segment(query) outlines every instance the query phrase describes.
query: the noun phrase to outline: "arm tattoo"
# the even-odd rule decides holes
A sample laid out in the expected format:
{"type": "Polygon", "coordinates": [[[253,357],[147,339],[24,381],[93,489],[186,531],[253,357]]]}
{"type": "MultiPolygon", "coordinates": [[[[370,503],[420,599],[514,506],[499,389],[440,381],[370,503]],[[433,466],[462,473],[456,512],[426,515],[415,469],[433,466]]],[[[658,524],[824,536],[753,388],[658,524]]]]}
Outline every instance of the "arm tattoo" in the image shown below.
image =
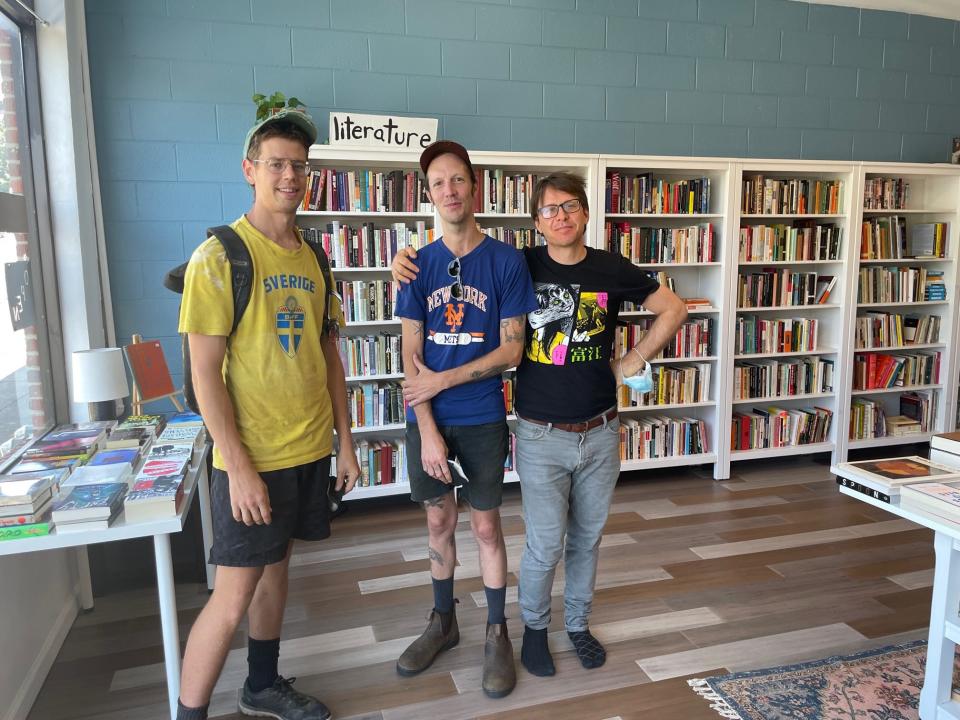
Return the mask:
{"type": "Polygon", "coordinates": [[[425,509],[429,507],[435,507],[443,509],[444,505],[444,496],[440,496],[428,499],[423,501],[422,505],[425,509]]]}
{"type": "Polygon", "coordinates": [[[415,322],[413,325],[414,336],[421,336],[423,329],[423,323],[419,322],[415,322]]]}
{"type": "Polygon", "coordinates": [[[441,554],[433,548],[428,546],[428,556],[431,561],[436,563],[441,566],[445,565],[444,564],[444,560],[441,554]]]}
{"type": "Polygon", "coordinates": [[[517,342],[523,342],[525,329],[522,315],[505,319],[500,322],[501,334],[501,344],[507,344],[517,342]]]}
{"type": "Polygon", "coordinates": [[[501,375],[505,371],[511,367],[506,364],[502,364],[486,369],[488,370],[476,370],[471,373],[471,380],[474,381],[485,379],[501,375]]]}

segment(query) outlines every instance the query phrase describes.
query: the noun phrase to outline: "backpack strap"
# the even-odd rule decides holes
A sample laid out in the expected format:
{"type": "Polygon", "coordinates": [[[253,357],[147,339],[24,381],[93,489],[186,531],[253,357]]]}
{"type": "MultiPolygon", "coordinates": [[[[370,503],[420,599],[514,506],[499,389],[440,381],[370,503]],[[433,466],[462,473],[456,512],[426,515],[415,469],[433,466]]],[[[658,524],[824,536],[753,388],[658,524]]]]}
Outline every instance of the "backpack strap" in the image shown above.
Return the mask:
{"type": "Polygon", "coordinates": [[[245,311],[249,303],[253,276],[252,258],[246,245],[236,232],[228,224],[207,229],[207,238],[215,236],[224,248],[226,255],[231,267],[231,276],[234,307],[233,322],[231,334],[235,333],[245,311]]]}
{"type": "Polygon", "coordinates": [[[330,335],[335,338],[339,335],[339,313],[332,310],[332,300],[334,296],[334,280],[327,255],[323,248],[317,240],[309,237],[307,233],[301,233],[302,238],[315,254],[324,280],[325,290],[325,316],[322,331],[323,336],[330,335]]]}

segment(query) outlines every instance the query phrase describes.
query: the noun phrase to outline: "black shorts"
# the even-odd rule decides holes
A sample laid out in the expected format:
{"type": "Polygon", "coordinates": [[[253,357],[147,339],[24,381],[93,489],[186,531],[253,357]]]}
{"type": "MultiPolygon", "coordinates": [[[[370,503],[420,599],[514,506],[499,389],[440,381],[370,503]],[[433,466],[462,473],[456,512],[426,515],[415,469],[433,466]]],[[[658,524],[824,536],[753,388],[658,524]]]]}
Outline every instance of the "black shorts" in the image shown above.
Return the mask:
{"type": "Polygon", "coordinates": [[[280,562],[285,556],[291,539],[320,540],[330,537],[330,521],[327,494],[329,483],[330,455],[319,460],[296,467],[259,473],[267,486],[271,505],[272,520],[269,525],[246,525],[241,521],[234,520],[230,500],[228,475],[225,471],[213,468],[210,486],[213,533],[213,541],[209,561],[213,565],[239,567],[260,567],[280,562]]]}
{"type": "MultiPolygon", "coordinates": [[[[458,460],[468,481],[460,489],[461,495],[475,510],[491,510],[501,506],[505,463],[509,446],[509,429],[504,419],[491,423],[477,425],[437,426],[447,446],[449,458],[458,460]]],[[[452,491],[453,487],[427,474],[422,468],[420,434],[418,424],[407,422],[405,437],[408,473],[411,487],[411,500],[421,502],[441,496],[452,491]]]]}

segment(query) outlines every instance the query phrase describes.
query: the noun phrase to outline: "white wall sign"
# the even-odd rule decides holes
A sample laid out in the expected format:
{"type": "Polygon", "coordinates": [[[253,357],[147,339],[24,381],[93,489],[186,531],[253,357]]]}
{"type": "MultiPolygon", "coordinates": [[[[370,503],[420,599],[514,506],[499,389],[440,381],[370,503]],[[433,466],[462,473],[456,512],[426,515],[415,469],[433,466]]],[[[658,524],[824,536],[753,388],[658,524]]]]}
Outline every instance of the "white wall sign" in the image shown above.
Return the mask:
{"type": "Polygon", "coordinates": [[[434,142],[437,137],[438,120],[434,118],[412,118],[337,112],[330,112],[329,141],[331,145],[373,147],[385,149],[422,149],[434,142]]]}

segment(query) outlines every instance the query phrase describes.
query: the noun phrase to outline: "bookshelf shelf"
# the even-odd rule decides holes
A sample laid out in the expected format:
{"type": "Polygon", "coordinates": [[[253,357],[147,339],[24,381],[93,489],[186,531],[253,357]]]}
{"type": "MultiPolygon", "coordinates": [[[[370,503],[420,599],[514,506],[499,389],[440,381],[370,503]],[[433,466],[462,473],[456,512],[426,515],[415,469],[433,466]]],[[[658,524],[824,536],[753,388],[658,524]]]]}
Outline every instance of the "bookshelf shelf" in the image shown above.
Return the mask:
{"type": "Polygon", "coordinates": [[[386,326],[399,328],[401,325],[401,321],[397,320],[373,320],[371,321],[351,321],[346,323],[346,328],[350,329],[354,328],[358,329],[383,327],[386,326]]]}
{"type": "Polygon", "coordinates": [[[389,276],[391,271],[389,267],[384,267],[373,266],[369,267],[332,267],[331,269],[335,276],[339,277],[352,276],[356,275],[359,276],[373,275],[378,276],[389,276]]]}
{"type": "Polygon", "coordinates": [[[382,374],[359,376],[346,376],[346,382],[350,383],[383,381],[398,380],[402,380],[404,376],[402,373],[395,373],[391,374],[382,374]]]}
{"type": "Polygon", "coordinates": [[[775,403],[794,401],[798,401],[823,398],[833,397],[834,393],[815,393],[794,395],[776,396],[770,396],[758,398],[739,399],[734,397],[731,404],[738,405],[752,404],[775,403]]]}
{"type": "Polygon", "coordinates": [[[866,259],[859,259],[860,265],[901,265],[923,263],[949,263],[953,261],[949,258],[934,258],[929,257],[925,258],[913,258],[881,259],[874,258],[866,259]]]}
{"type": "Polygon", "coordinates": [[[833,452],[836,445],[832,442],[817,443],[770,448],[761,448],[746,450],[731,450],[731,460],[769,459],[768,458],[828,452],[833,452]]]}
{"type": "Polygon", "coordinates": [[[355,427],[351,428],[352,435],[376,433],[385,433],[389,432],[393,433],[400,432],[405,430],[405,423],[398,423],[394,424],[378,425],[355,427]]]}
{"type": "Polygon", "coordinates": [[[766,261],[742,261],[738,264],[742,267],[782,266],[807,265],[836,265],[845,262],[841,259],[834,259],[832,260],[788,260],[766,261]]]}
{"type": "Polygon", "coordinates": [[[651,365],[665,364],[684,363],[708,362],[718,360],[718,356],[712,355],[711,356],[674,358],[655,358],[650,360],[651,365]]]}
{"type": "Polygon", "coordinates": [[[410,487],[408,483],[390,483],[382,485],[357,486],[348,494],[343,497],[345,501],[359,500],[397,495],[410,494],[410,487]]]}
{"type": "Polygon", "coordinates": [[[822,355],[833,355],[838,353],[838,350],[834,348],[819,348],[812,350],[793,351],[785,352],[757,353],[753,354],[749,353],[733,355],[735,360],[744,360],[781,357],[796,357],[822,355]]]}
{"type": "MultiPolygon", "coordinates": [[[[695,308],[687,308],[688,315],[707,314],[715,314],[720,312],[720,308],[714,307],[699,307],[695,308]]],[[[619,317],[627,319],[631,318],[648,317],[653,317],[653,312],[642,310],[644,311],[624,311],[619,314],[619,317]]]]}
{"type": "Polygon", "coordinates": [[[943,208],[937,209],[865,209],[862,211],[864,215],[872,216],[877,215],[911,215],[934,214],[955,214],[957,209],[947,209],[943,208]]]}
{"type": "Polygon", "coordinates": [[[701,401],[703,402],[680,403],[656,405],[618,406],[618,412],[624,413],[641,412],[654,412],[664,410],[673,410],[693,408],[716,407],[715,401],[701,401]]]}
{"type": "Polygon", "coordinates": [[[655,220],[660,219],[679,219],[700,220],[721,219],[725,216],[721,213],[692,213],[688,214],[682,213],[641,213],[637,214],[629,213],[606,213],[605,217],[609,219],[631,220],[629,219],[642,220],[651,219],[655,220]]]}
{"type": "Polygon", "coordinates": [[[677,455],[658,458],[630,459],[621,461],[621,472],[671,467],[710,464],[717,462],[717,455],[713,453],[701,453],[688,455],[677,455]]]}
{"type": "Polygon", "coordinates": [[[324,218],[339,219],[344,218],[355,219],[362,221],[383,217],[394,218],[424,220],[432,221],[434,216],[432,212],[423,212],[379,211],[320,211],[300,210],[297,215],[307,218],[324,218]]]}
{"type": "Polygon", "coordinates": [[[774,306],[752,307],[740,307],[736,308],[736,313],[773,312],[778,312],[780,311],[796,313],[811,310],[835,310],[841,307],[841,304],[810,304],[808,305],[790,305],[774,306]]]}
{"type": "Polygon", "coordinates": [[[922,390],[938,390],[943,388],[943,384],[925,384],[924,385],[898,386],[887,388],[855,389],[850,393],[854,396],[860,396],[882,394],[889,394],[922,390]]]}
{"type": "Polygon", "coordinates": [[[933,433],[927,432],[907,435],[895,436],[888,436],[864,439],[852,439],[848,441],[848,448],[852,450],[893,445],[897,445],[928,442],[933,433]]]}
{"type": "Polygon", "coordinates": [[[708,262],[672,263],[635,263],[636,266],[641,268],[660,269],[685,268],[716,267],[719,267],[723,264],[715,261],[713,262],[708,262]]]}
{"type": "Polygon", "coordinates": [[[908,344],[896,346],[892,346],[868,348],[854,348],[854,353],[888,352],[891,351],[903,351],[925,349],[934,349],[946,347],[945,343],[937,342],[939,343],[928,343],[908,344]]]}
{"type": "Polygon", "coordinates": [[[857,308],[868,308],[901,307],[908,306],[911,308],[927,306],[934,306],[949,305],[949,301],[920,301],[906,302],[902,301],[870,303],[858,303],[857,308]]]}
{"type": "Polygon", "coordinates": [[[772,219],[828,219],[833,218],[838,219],[846,217],[841,213],[814,213],[810,214],[786,213],[753,213],[751,214],[741,214],[741,219],[749,220],[772,219]]]}

